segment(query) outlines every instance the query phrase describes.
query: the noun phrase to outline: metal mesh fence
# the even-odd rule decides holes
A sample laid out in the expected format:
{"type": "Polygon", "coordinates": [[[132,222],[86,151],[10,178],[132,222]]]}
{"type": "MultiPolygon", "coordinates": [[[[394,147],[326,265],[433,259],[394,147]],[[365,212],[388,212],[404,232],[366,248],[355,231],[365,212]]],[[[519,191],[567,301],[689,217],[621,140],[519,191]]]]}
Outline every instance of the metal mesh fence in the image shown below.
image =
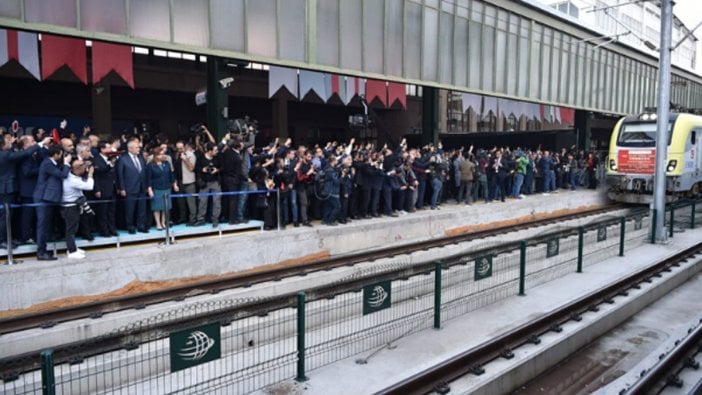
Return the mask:
{"type": "Polygon", "coordinates": [[[22,374],[20,367],[26,364],[30,364],[37,358],[25,357],[21,357],[11,361],[7,364],[2,366],[3,373],[0,376],[0,393],[17,395],[41,393],[42,387],[41,371],[34,371],[22,374]]]}
{"type": "Polygon", "coordinates": [[[546,242],[528,246],[526,256],[526,276],[525,287],[528,289],[562,276],[576,271],[576,265],[578,245],[578,237],[576,235],[568,237],[555,237],[551,238],[546,242]]]}
{"type": "Polygon", "coordinates": [[[320,299],[307,303],[306,328],[306,352],[307,368],[314,369],[347,357],[371,350],[376,349],[369,358],[384,347],[403,337],[431,326],[433,314],[434,274],[432,273],[390,281],[390,290],[384,290],[390,294],[391,304],[389,308],[372,312],[364,311],[364,293],[368,291],[368,286],[362,291],[340,294],[331,299],[320,299]]]}
{"type": "Polygon", "coordinates": [[[442,275],[442,298],[441,314],[442,322],[455,318],[466,313],[506,298],[517,293],[519,276],[519,250],[517,250],[495,256],[468,256],[462,264],[453,265],[443,270],[442,275]],[[486,262],[482,260],[492,258],[491,273],[485,273],[486,262]]]}

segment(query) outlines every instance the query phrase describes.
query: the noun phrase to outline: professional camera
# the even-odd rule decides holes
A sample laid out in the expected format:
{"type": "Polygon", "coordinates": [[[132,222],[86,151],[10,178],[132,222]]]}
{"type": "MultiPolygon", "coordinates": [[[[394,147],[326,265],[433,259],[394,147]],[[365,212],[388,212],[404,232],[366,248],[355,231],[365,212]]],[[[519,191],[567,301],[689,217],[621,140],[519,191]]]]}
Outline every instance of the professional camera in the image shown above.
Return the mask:
{"type": "Polygon", "coordinates": [[[207,141],[208,139],[207,133],[205,132],[206,128],[204,124],[202,123],[197,123],[191,126],[190,126],[189,130],[193,137],[199,136],[201,141],[207,141]]]}
{"type": "Polygon", "coordinates": [[[244,140],[248,139],[250,134],[256,134],[259,132],[258,125],[258,121],[256,120],[251,121],[249,116],[244,116],[244,118],[230,119],[227,122],[227,128],[230,133],[234,135],[240,135],[244,140]]]}
{"type": "Polygon", "coordinates": [[[89,205],[86,197],[85,196],[81,196],[76,202],[80,208],[80,213],[82,214],[95,215],[95,213],[89,205]]]}
{"type": "Polygon", "coordinates": [[[352,115],[348,117],[349,128],[352,130],[361,130],[367,127],[373,127],[372,122],[370,118],[366,115],[362,114],[352,115]]]}

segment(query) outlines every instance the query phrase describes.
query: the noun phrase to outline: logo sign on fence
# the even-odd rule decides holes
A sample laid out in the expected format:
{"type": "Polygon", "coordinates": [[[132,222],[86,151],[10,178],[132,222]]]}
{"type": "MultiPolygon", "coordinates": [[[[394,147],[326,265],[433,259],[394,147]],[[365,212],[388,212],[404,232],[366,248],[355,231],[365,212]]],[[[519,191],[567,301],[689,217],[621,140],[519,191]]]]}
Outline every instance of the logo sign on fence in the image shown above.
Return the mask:
{"type": "Polygon", "coordinates": [[[474,278],[476,281],[491,277],[492,276],[493,258],[491,254],[486,256],[482,256],[475,259],[475,263],[474,278]]]}
{"type": "Polygon", "coordinates": [[[382,282],[370,285],[363,288],[363,315],[369,314],[391,307],[391,281],[384,281],[382,282]]]}
{"type": "Polygon", "coordinates": [[[597,233],[597,242],[605,241],[607,238],[607,230],[606,226],[602,225],[601,224],[598,228],[597,233]]]}
{"type": "Polygon", "coordinates": [[[559,238],[555,238],[549,239],[547,242],[547,246],[546,257],[549,258],[555,256],[559,254],[559,238]]]}
{"type": "Polygon", "coordinates": [[[642,218],[640,217],[636,217],[634,221],[634,230],[640,230],[642,227],[642,218]]]}
{"type": "Polygon", "coordinates": [[[220,322],[210,324],[177,332],[170,333],[170,351],[171,373],[175,372],[218,359],[221,357],[220,322]]]}

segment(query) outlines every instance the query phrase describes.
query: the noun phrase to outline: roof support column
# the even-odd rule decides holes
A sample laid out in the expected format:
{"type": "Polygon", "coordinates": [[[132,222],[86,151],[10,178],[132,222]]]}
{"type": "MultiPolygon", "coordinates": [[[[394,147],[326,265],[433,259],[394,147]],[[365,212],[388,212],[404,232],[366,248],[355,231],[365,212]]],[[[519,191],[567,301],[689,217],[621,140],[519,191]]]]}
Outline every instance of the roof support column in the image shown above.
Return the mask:
{"type": "Polygon", "coordinates": [[[213,56],[207,56],[207,124],[208,128],[215,138],[216,141],[220,141],[226,133],[226,121],[228,117],[228,97],[227,90],[228,86],[221,85],[220,81],[227,77],[223,70],[226,67],[220,58],[213,56]]]}
{"type": "Polygon", "coordinates": [[[111,89],[111,85],[108,83],[91,86],[91,98],[92,110],[93,126],[97,132],[101,137],[108,136],[113,132],[112,127],[111,89]]]}
{"type": "Polygon", "coordinates": [[[422,89],[422,146],[429,143],[438,144],[438,114],[439,110],[438,101],[438,88],[428,87],[424,86],[422,89]]]}

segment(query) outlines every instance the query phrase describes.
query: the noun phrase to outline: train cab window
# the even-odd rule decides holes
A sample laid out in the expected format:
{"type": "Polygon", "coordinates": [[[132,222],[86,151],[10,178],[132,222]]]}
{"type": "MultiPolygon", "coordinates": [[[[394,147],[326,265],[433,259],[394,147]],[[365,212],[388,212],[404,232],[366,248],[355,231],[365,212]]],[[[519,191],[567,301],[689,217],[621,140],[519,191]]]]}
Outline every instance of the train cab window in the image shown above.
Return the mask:
{"type": "Polygon", "coordinates": [[[696,132],[694,129],[691,133],[691,144],[696,144],[696,132]]]}
{"type": "MultiPolygon", "coordinates": [[[[620,130],[617,143],[619,146],[638,147],[654,147],[657,130],[657,124],[652,122],[645,122],[643,123],[627,123],[623,124],[620,130]]],[[[672,121],[668,128],[668,144],[669,146],[672,138],[672,121]]]]}

